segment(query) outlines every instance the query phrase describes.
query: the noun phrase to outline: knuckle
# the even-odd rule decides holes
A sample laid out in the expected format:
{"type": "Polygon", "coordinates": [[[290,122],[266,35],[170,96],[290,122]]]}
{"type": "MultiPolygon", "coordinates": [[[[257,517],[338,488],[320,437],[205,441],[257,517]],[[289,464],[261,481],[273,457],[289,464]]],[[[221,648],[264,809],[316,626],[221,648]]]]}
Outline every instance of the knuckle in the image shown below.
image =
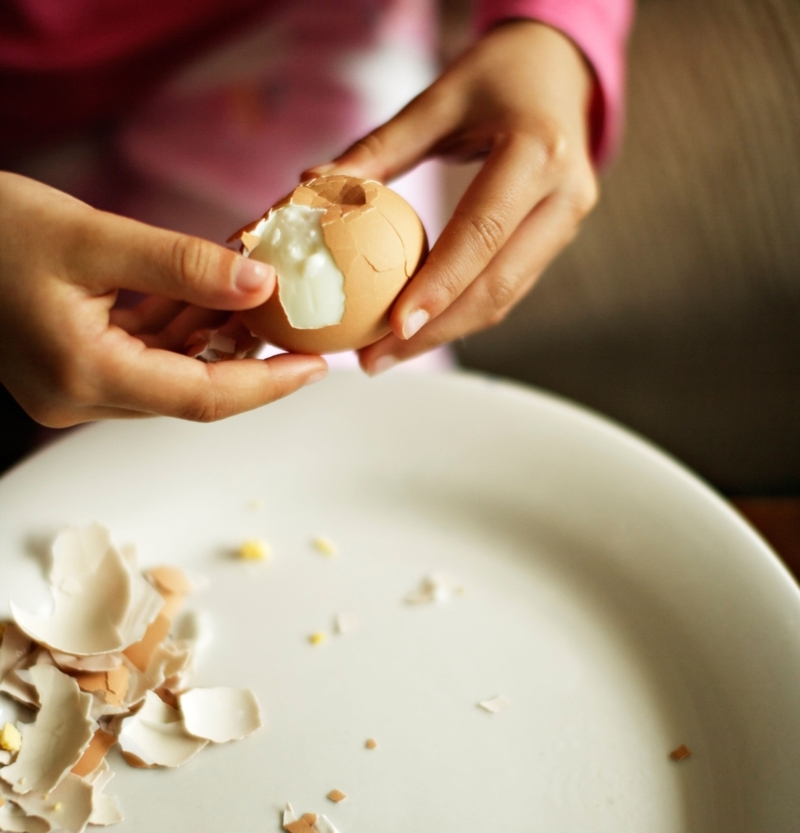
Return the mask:
{"type": "Polygon", "coordinates": [[[498,252],[502,245],[506,235],[502,222],[490,214],[461,214],[458,219],[466,228],[481,258],[491,258],[498,252]]]}
{"type": "Polygon", "coordinates": [[[358,140],[352,147],[351,151],[359,155],[364,155],[369,161],[378,160],[382,158],[385,147],[385,143],[381,135],[378,131],[374,131],[358,140]]]}
{"type": "Polygon", "coordinates": [[[571,189],[567,196],[567,200],[572,214],[578,222],[589,214],[597,204],[599,197],[599,190],[596,177],[592,175],[582,179],[581,183],[571,189]]]}
{"type": "Polygon", "coordinates": [[[505,273],[500,273],[495,275],[487,282],[486,287],[489,303],[490,317],[502,313],[511,307],[517,294],[520,282],[518,276],[505,273]]]}
{"type": "Polygon", "coordinates": [[[174,272],[185,285],[196,285],[202,282],[203,277],[216,266],[213,250],[204,240],[187,235],[178,235],[172,244],[171,261],[174,272]]]}
{"type": "Polygon", "coordinates": [[[537,166],[546,171],[558,171],[563,169],[567,162],[569,154],[569,141],[565,130],[556,121],[546,121],[538,123],[531,137],[533,156],[536,160],[537,166]]]}

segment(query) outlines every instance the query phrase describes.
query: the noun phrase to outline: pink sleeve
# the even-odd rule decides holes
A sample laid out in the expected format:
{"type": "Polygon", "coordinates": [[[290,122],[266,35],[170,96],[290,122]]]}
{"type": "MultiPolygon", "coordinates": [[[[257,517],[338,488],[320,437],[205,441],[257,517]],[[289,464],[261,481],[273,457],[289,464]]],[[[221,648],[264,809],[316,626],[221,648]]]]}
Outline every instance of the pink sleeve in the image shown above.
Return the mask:
{"type": "Polygon", "coordinates": [[[498,22],[512,18],[528,18],[538,20],[559,30],[567,36],[581,49],[594,71],[596,79],[595,91],[590,110],[590,129],[592,156],[598,164],[603,164],[616,150],[620,140],[623,117],[625,70],[625,47],[633,16],[633,0],[477,0],[477,24],[481,32],[498,22]]]}

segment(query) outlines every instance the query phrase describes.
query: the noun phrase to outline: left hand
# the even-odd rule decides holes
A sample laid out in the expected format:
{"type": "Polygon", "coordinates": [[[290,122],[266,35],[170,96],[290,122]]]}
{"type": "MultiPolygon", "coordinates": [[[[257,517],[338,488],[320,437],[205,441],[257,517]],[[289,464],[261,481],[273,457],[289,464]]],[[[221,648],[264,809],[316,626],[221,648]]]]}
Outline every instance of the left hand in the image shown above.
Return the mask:
{"type": "Polygon", "coordinates": [[[557,30],[533,21],[513,21],[494,28],[391,120],[357,142],[332,163],[305,171],[303,178],[324,174],[344,174],[383,181],[396,177],[432,155],[468,159],[485,156],[485,162],[458,205],[423,267],[395,301],[390,318],[392,333],[359,353],[362,366],[371,375],[444,343],[500,322],[535,282],[546,266],[575,235],[580,222],[597,201],[597,182],[589,152],[587,115],[592,82],[591,71],[577,47],[557,30]]]}

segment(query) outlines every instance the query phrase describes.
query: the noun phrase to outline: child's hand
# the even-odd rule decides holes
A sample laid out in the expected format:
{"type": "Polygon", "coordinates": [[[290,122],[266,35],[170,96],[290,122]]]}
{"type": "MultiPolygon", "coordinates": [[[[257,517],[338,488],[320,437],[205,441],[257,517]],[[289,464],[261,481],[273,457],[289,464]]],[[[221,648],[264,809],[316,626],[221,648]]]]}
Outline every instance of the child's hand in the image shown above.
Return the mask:
{"type": "Polygon", "coordinates": [[[249,359],[207,364],[180,354],[187,336],[201,327],[220,324],[220,310],[240,310],[258,306],[268,298],[276,284],[273,270],[206,241],[162,230],[96,210],[60,192],[24,177],[0,172],[0,380],[31,416],[45,425],[63,427],[95,419],[161,414],[201,421],[211,421],[263,405],[288,394],[325,373],[326,364],[320,357],[282,356],[263,361],[249,359]],[[151,295],[136,311],[111,310],[122,287],[151,295]]]}
{"type": "Polygon", "coordinates": [[[547,26],[530,21],[514,21],[495,28],[399,114],[351,147],[332,165],[313,168],[304,175],[341,173],[384,181],[397,176],[427,157],[440,155],[465,159],[486,156],[484,165],[462,199],[422,269],[397,300],[391,313],[392,334],[361,351],[361,365],[370,373],[380,372],[395,363],[500,321],[533,284],[546,266],[575,235],[580,222],[597,201],[597,183],[589,154],[587,116],[592,75],[579,50],[566,37],[547,26]]]}

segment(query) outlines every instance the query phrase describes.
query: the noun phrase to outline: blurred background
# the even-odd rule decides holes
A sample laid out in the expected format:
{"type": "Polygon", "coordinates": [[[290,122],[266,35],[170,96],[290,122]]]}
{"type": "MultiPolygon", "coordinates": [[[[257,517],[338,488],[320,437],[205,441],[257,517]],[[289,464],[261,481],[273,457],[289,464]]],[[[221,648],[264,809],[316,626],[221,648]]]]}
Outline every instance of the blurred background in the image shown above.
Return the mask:
{"type": "MultiPolygon", "coordinates": [[[[658,443],[730,497],[800,496],[800,5],[796,0],[640,0],[630,50],[627,130],[621,153],[602,178],[601,203],[585,222],[581,234],[505,322],[454,346],[461,365],[539,386],[594,408],[658,443]]],[[[297,14],[246,33],[246,50],[218,49],[183,71],[119,129],[105,129],[6,165],[104,206],[152,222],[220,239],[294,184],[297,171],[328,158],[354,136],[390,115],[469,42],[469,2],[443,0],[436,21],[432,5],[413,1],[396,4],[405,17],[390,37],[362,20],[345,52],[325,55],[316,72],[330,107],[322,107],[316,94],[307,100],[279,79],[310,73],[313,61],[277,47],[297,41],[312,17],[297,14]],[[293,154],[278,176],[252,176],[233,200],[219,197],[243,171],[258,169],[259,148],[279,140],[293,154]],[[200,131],[195,116],[210,99],[226,102],[227,119],[200,131]],[[234,113],[236,142],[227,146],[223,174],[206,160],[218,143],[231,140],[230,113],[234,113]],[[306,137],[313,131],[320,140],[300,141],[283,127],[290,112],[306,137]],[[336,120],[343,106],[361,114],[344,125],[336,120]],[[183,121],[167,129],[162,113],[179,111],[183,121]],[[252,60],[257,61],[261,84],[252,85],[252,60]]],[[[475,171],[469,166],[426,166],[401,186],[435,234],[475,171]]],[[[0,464],[6,468],[46,435],[6,402],[3,435],[20,439],[5,446],[0,464]]],[[[316,20],[313,43],[325,38],[325,23],[316,20]]]]}

